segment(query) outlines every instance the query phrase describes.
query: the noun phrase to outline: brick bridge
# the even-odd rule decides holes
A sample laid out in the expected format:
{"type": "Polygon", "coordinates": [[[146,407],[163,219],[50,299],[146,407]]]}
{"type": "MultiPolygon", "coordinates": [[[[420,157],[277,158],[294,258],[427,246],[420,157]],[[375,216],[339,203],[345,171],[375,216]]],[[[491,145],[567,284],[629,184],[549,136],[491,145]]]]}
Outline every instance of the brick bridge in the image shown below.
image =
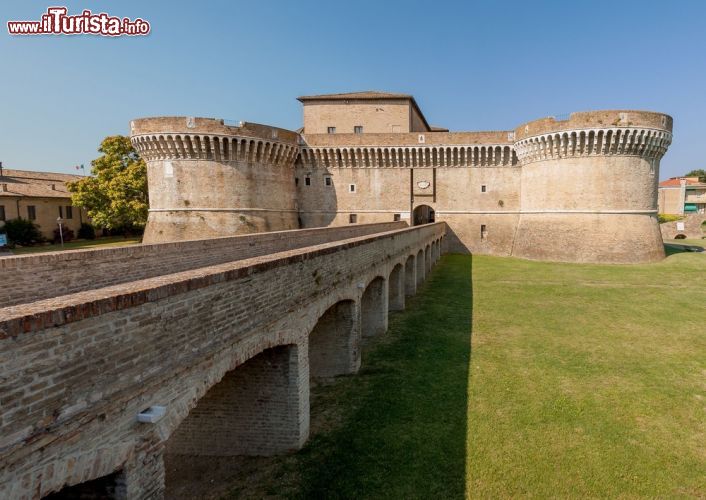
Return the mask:
{"type": "Polygon", "coordinates": [[[404,309],[405,297],[414,293],[440,255],[446,228],[444,222],[408,228],[403,222],[288,231],[207,240],[56,253],[0,259],[0,476],[0,499],[36,498],[74,494],[84,497],[160,498],[165,488],[163,454],[224,455],[266,455],[299,449],[309,437],[309,378],[356,373],[361,363],[360,338],[385,332],[389,310],[404,309]],[[153,406],[166,406],[166,414],[155,423],[139,423],[136,415],[153,406]]]}

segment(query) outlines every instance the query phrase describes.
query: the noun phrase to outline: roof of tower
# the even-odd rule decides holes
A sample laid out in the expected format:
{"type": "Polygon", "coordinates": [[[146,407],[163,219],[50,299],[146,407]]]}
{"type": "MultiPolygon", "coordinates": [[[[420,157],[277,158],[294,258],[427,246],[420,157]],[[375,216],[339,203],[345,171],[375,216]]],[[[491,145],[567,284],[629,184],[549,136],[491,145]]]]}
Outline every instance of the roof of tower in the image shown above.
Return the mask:
{"type": "Polygon", "coordinates": [[[410,94],[385,92],[372,90],[364,91],[344,93],[322,94],[318,95],[302,96],[296,98],[301,102],[323,100],[340,100],[344,101],[353,100],[401,100],[410,101],[412,105],[419,115],[429,131],[433,131],[434,128],[441,129],[441,127],[431,127],[425,117],[413,96],[410,94]]]}
{"type": "Polygon", "coordinates": [[[413,96],[409,94],[384,92],[380,91],[368,90],[370,91],[365,91],[345,93],[339,93],[325,94],[306,96],[301,96],[297,98],[299,101],[314,100],[359,100],[382,99],[409,99],[414,100],[413,96]]]}

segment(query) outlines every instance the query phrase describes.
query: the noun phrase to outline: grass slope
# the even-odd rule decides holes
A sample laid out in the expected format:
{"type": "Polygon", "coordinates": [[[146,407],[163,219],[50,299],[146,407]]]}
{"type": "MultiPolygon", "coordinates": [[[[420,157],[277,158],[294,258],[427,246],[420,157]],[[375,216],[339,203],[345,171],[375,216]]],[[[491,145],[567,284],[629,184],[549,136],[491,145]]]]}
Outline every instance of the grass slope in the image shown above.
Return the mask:
{"type": "Polygon", "coordinates": [[[101,248],[126,246],[140,244],[141,237],[134,237],[126,238],[122,236],[113,236],[100,238],[93,240],[78,240],[65,243],[63,248],[58,244],[16,248],[11,251],[15,255],[20,255],[34,253],[52,252],[70,250],[82,249],[96,247],[101,248]]]}
{"type": "Polygon", "coordinates": [[[468,469],[468,495],[474,497],[521,496],[556,497],[680,497],[706,495],[706,327],[704,323],[704,300],[706,296],[706,254],[678,254],[654,265],[608,266],[541,263],[490,257],[474,257],[474,326],[469,398],[468,469]]]}
{"type": "Polygon", "coordinates": [[[543,263],[500,257],[446,255],[417,296],[409,300],[407,310],[391,316],[390,330],[364,349],[362,372],[314,387],[312,394],[312,439],[301,452],[266,462],[249,476],[263,482],[233,490],[231,497],[348,498],[409,498],[604,497],[706,497],[706,332],[703,307],[706,296],[706,254],[681,253],[657,264],[624,266],[543,263]]]}
{"type": "Polygon", "coordinates": [[[465,486],[467,391],[471,320],[471,260],[465,257],[448,257],[442,265],[436,267],[416,297],[408,298],[406,312],[391,314],[389,331],[371,342],[363,351],[363,363],[358,375],[336,378],[334,382],[314,387],[312,397],[312,427],[319,428],[304,449],[295,455],[281,458],[280,466],[268,477],[269,484],[254,491],[233,490],[231,497],[350,498],[463,498],[465,486]]]}

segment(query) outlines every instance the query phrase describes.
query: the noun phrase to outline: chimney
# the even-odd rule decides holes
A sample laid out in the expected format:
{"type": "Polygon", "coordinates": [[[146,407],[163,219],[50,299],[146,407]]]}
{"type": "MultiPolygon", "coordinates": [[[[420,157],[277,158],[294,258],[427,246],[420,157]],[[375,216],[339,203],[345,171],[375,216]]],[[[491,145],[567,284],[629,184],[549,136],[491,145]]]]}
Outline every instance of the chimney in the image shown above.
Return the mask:
{"type": "Polygon", "coordinates": [[[4,184],[0,184],[0,191],[5,192],[9,191],[8,190],[8,186],[7,183],[2,183],[4,184]]]}

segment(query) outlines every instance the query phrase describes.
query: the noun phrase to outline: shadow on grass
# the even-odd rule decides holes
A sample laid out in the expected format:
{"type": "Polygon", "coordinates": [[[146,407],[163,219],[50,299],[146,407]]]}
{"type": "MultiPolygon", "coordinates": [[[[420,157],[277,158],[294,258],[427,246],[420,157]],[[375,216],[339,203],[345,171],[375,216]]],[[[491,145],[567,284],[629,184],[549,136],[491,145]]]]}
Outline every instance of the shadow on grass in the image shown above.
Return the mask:
{"type": "Polygon", "coordinates": [[[696,245],[686,245],[666,243],[665,242],[664,247],[666,256],[687,252],[701,252],[705,251],[704,246],[696,245]]]}
{"type": "Polygon", "coordinates": [[[416,296],[408,299],[406,311],[391,315],[389,332],[364,350],[362,368],[357,376],[337,380],[332,386],[316,388],[312,404],[312,416],[329,404],[335,404],[339,415],[336,424],[318,433],[296,457],[297,491],[270,490],[271,494],[302,498],[463,498],[465,489],[468,376],[472,317],[471,257],[464,255],[446,255],[435,268],[416,296]],[[327,401],[327,392],[336,396],[327,401]]]}

